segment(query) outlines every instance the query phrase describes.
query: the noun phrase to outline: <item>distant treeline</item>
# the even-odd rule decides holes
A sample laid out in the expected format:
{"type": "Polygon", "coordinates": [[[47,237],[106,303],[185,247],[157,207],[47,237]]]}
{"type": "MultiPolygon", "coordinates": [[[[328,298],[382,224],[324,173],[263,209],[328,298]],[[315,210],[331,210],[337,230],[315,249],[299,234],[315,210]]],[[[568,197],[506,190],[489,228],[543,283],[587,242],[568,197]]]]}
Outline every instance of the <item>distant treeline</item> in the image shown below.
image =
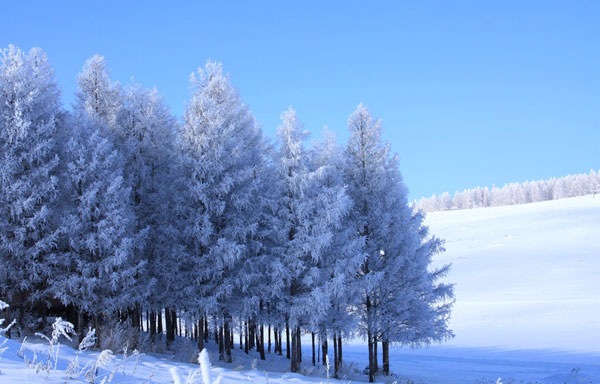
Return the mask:
{"type": "Polygon", "coordinates": [[[520,183],[508,183],[501,187],[494,186],[490,189],[478,187],[455,192],[453,198],[447,191],[438,196],[434,195],[428,198],[424,197],[414,203],[416,208],[425,212],[450,210],[455,209],[465,209],[494,206],[513,205],[587,195],[600,192],[600,169],[597,173],[593,168],[589,173],[570,175],[558,178],[551,178],[547,180],[527,181],[520,183]]]}

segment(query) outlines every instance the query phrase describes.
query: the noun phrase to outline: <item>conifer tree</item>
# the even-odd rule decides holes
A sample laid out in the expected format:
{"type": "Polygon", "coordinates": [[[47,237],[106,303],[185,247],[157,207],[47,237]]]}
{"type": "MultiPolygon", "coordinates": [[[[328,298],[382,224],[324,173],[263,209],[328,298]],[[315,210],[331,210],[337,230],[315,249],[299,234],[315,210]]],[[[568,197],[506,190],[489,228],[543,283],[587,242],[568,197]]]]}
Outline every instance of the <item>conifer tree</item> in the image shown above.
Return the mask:
{"type": "Polygon", "coordinates": [[[55,136],[62,120],[62,113],[59,100],[59,91],[46,56],[39,48],[32,48],[28,54],[13,46],[1,51],[0,64],[0,258],[0,290],[13,309],[18,310],[19,322],[22,326],[24,309],[35,309],[41,315],[48,304],[41,302],[49,299],[47,281],[50,270],[49,265],[54,253],[58,235],[58,226],[55,220],[58,182],[57,167],[59,162],[55,136]]]}
{"type": "Polygon", "coordinates": [[[186,229],[186,240],[189,244],[189,256],[198,263],[191,273],[199,275],[192,279],[192,289],[199,289],[192,296],[205,299],[198,303],[197,311],[210,311],[218,316],[223,327],[225,344],[224,357],[226,361],[231,361],[230,333],[232,329],[232,317],[239,309],[240,302],[234,293],[246,282],[243,267],[246,260],[253,258],[259,250],[256,244],[258,195],[259,181],[257,174],[261,166],[262,135],[253,117],[223,72],[221,64],[209,61],[206,66],[191,77],[193,95],[184,116],[183,145],[188,159],[186,176],[189,187],[188,201],[189,205],[186,229]]]}
{"type": "Polygon", "coordinates": [[[434,286],[434,281],[446,272],[445,268],[430,275],[427,269],[432,254],[440,250],[439,241],[434,239],[424,243],[425,228],[421,227],[421,217],[413,216],[407,202],[407,192],[397,168],[397,158],[389,154],[389,145],[383,143],[381,137],[381,121],[373,119],[365,106],[361,103],[347,122],[351,134],[345,154],[345,176],[350,197],[355,201],[351,213],[351,224],[355,233],[364,238],[364,250],[366,258],[360,269],[361,278],[362,302],[358,307],[361,320],[360,333],[367,338],[369,353],[369,378],[372,383],[378,367],[377,358],[377,343],[383,340],[389,345],[390,338],[387,330],[396,327],[402,328],[402,319],[410,315],[420,320],[406,325],[407,333],[412,332],[417,335],[412,342],[416,344],[430,341],[438,336],[448,335],[446,317],[448,309],[443,300],[451,297],[452,292],[449,286],[443,285],[434,286]],[[436,331],[424,332],[424,328],[432,324],[436,331]],[[419,303],[419,311],[410,307],[419,303]]]}
{"type": "Polygon", "coordinates": [[[73,305],[79,313],[78,324],[80,335],[84,334],[83,318],[90,317],[97,331],[102,322],[101,316],[124,310],[139,300],[140,293],[136,288],[136,277],[144,266],[143,262],[133,261],[134,218],[128,189],[124,184],[122,159],[108,136],[108,127],[78,112],[69,122],[69,138],[63,150],[63,178],[62,205],[64,210],[61,228],[65,238],[64,250],[54,262],[54,271],[50,280],[54,295],[65,305],[73,305]]]}

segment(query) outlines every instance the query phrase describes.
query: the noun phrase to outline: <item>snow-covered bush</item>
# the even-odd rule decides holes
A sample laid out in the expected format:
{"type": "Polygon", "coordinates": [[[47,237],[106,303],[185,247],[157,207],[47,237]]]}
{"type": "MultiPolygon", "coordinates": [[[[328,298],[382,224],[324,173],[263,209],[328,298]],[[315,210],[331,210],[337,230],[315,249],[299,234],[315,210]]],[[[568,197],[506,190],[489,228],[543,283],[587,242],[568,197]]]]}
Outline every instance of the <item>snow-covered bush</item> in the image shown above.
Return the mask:
{"type": "Polygon", "coordinates": [[[128,322],[119,322],[117,323],[108,323],[101,329],[103,330],[99,338],[99,346],[101,350],[109,349],[115,351],[120,351],[126,348],[131,350],[135,349],[142,352],[152,351],[152,341],[149,334],[131,326],[128,322]]]}
{"type": "MultiPolygon", "coordinates": [[[[2,325],[4,324],[5,320],[4,318],[0,318],[0,336],[4,335],[10,328],[16,324],[16,320],[14,320],[7,326],[3,328],[2,325]]],[[[1,311],[9,307],[10,306],[6,303],[0,300],[0,311],[1,311]]]]}
{"type": "Polygon", "coordinates": [[[98,356],[91,368],[86,372],[86,377],[90,384],[94,384],[96,379],[102,377],[101,383],[103,384],[111,382],[113,378],[116,371],[116,368],[113,362],[114,362],[115,356],[111,350],[103,350],[98,356]],[[110,369],[108,373],[99,376],[99,368],[105,368],[110,369]]]}
{"type": "Polygon", "coordinates": [[[96,341],[95,329],[90,328],[87,333],[83,340],[79,343],[78,350],[74,359],[72,360],[67,368],[66,373],[67,377],[72,378],[76,378],[82,375],[88,367],[86,366],[81,368],[79,364],[79,354],[82,352],[87,350],[95,345],[96,341]]]}
{"type": "Polygon", "coordinates": [[[210,358],[205,348],[198,354],[197,361],[200,366],[199,369],[190,371],[187,376],[185,382],[181,380],[178,369],[175,367],[170,368],[170,372],[173,380],[175,384],[218,384],[221,382],[221,376],[217,377],[217,379],[213,383],[210,370],[211,370],[210,358]]]}
{"type": "Polygon", "coordinates": [[[71,335],[76,335],[73,324],[67,321],[62,320],[59,316],[52,325],[53,332],[52,330],[51,338],[41,333],[36,333],[36,335],[46,340],[49,344],[48,358],[46,363],[45,370],[57,369],[58,360],[60,345],[59,340],[61,336],[65,338],[69,341],[71,341],[71,335]]]}
{"type": "MultiPolygon", "coordinates": [[[[8,326],[3,328],[2,326],[5,320],[6,319],[0,318],[0,336],[4,335],[16,322],[14,319],[8,326]]],[[[0,343],[0,360],[2,355],[6,350],[8,348],[4,346],[7,340],[6,339],[0,343]]],[[[9,307],[9,305],[4,302],[0,300],[0,311],[1,311],[9,307]]]]}

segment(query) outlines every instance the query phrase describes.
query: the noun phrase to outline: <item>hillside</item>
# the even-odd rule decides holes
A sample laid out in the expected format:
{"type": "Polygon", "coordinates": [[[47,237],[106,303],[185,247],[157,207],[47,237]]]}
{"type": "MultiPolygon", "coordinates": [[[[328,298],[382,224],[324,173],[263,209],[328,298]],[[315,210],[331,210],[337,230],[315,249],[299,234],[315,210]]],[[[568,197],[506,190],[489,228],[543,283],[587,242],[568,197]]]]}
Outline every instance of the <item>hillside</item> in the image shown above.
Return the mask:
{"type": "Polygon", "coordinates": [[[429,213],[426,219],[432,233],[446,240],[446,252],[436,259],[435,263],[452,263],[452,269],[447,280],[455,283],[456,302],[452,316],[451,327],[457,335],[452,344],[466,346],[500,346],[512,348],[556,348],[565,350],[596,351],[600,350],[600,228],[600,196],[583,196],[572,198],[519,205],[429,213]]]}

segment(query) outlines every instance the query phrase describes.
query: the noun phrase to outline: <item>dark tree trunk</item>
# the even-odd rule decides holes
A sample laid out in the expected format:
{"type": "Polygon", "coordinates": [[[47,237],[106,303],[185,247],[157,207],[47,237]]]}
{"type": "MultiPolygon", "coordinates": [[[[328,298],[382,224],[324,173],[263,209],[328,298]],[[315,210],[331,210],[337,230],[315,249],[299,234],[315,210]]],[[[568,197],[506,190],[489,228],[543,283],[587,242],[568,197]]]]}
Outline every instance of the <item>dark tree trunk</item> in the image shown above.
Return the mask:
{"type": "Polygon", "coordinates": [[[157,320],[157,333],[162,335],[163,333],[163,329],[162,310],[161,308],[157,314],[158,319],[157,320]]]}
{"type": "Polygon", "coordinates": [[[314,366],[316,365],[315,354],[315,333],[313,332],[311,333],[312,339],[312,365],[314,366]]]}
{"type": "Polygon", "coordinates": [[[239,347],[241,351],[243,348],[243,324],[240,325],[239,342],[239,347]]]}
{"type": "Polygon", "coordinates": [[[176,310],[172,310],[171,313],[171,324],[172,328],[171,335],[172,337],[171,341],[173,341],[175,340],[175,336],[177,332],[177,317],[176,310]]]}
{"type": "Polygon", "coordinates": [[[327,335],[325,332],[322,344],[322,363],[325,367],[327,365],[328,355],[328,346],[327,335]]]}
{"type": "Polygon", "coordinates": [[[248,322],[246,322],[245,325],[245,345],[244,350],[247,355],[249,352],[249,329],[248,322]]]}
{"type": "Polygon", "coordinates": [[[218,327],[218,331],[219,349],[219,360],[224,360],[224,331],[223,326],[219,326],[221,327],[218,327]]]}
{"type": "Polygon", "coordinates": [[[153,341],[157,332],[156,321],[156,312],[152,311],[151,313],[150,311],[150,334],[153,341]]]}
{"type": "Polygon", "coordinates": [[[373,345],[373,350],[374,368],[374,373],[376,374],[378,371],[378,342],[376,336],[374,336],[373,345]]]}
{"type": "Polygon", "coordinates": [[[296,325],[293,329],[292,334],[291,357],[291,369],[290,367],[291,372],[299,372],[300,368],[299,339],[300,327],[296,325]]]}
{"type": "Polygon", "coordinates": [[[208,318],[207,316],[203,316],[204,320],[204,340],[206,344],[209,340],[209,333],[208,318]]]}
{"type": "Polygon", "coordinates": [[[320,361],[321,349],[320,345],[321,347],[321,337],[320,334],[318,340],[319,344],[316,349],[317,349],[317,363],[321,362],[320,361]]]}
{"type": "Polygon", "coordinates": [[[333,340],[334,360],[334,377],[337,378],[338,378],[338,357],[337,338],[335,331],[333,334],[333,340]]]}
{"type": "Polygon", "coordinates": [[[290,359],[290,338],[289,325],[287,321],[286,322],[286,358],[290,359]]]}
{"type": "Polygon", "coordinates": [[[301,339],[301,329],[298,325],[297,338],[298,357],[298,361],[301,362],[302,362],[302,358],[301,339]]]}
{"type": "Polygon", "coordinates": [[[173,330],[172,323],[172,312],[169,308],[165,308],[165,319],[166,337],[167,347],[170,343],[170,342],[174,340],[174,336],[172,334],[173,330]]]}
{"type": "Polygon", "coordinates": [[[373,354],[373,339],[371,335],[370,331],[368,331],[368,338],[369,368],[369,382],[374,382],[374,373],[373,354]]]}
{"type": "Polygon", "coordinates": [[[261,360],[265,360],[266,359],[265,355],[264,336],[264,326],[262,323],[260,326],[260,335],[259,342],[260,356],[261,360]]]}
{"type": "Polygon", "coordinates": [[[342,360],[342,339],[341,332],[338,336],[338,360],[341,366],[342,360]]]}
{"type": "Polygon", "coordinates": [[[384,341],[382,342],[383,362],[383,370],[385,375],[389,377],[389,341],[384,341]]]}
{"type": "Polygon", "coordinates": [[[232,347],[230,331],[230,327],[229,320],[225,320],[224,325],[224,340],[225,358],[225,362],[230,363],[232,362],[231,347],[232,347]]]}
{"type": "Polygon", "coordinates": [[[201,352],[204,348],[204,322],[202,317],[201,316],[198,322],[197,329],[198,338],[197,336],[198,348],[201,352]]]}
{"type": "Polygon", "coordinates": [[[282,353],[283,348],[282,343],[283,345],[283,330],[280,328],[278,328],[278,333],[279,349],[279,355],[282,356],[283,351],[282,353]]]}
{"type": "Polygon", "coordinates": [[[260,336],[260,328],[255,323],[254,328],[256,352],[260,352],[261,343],[260,336]]]}

